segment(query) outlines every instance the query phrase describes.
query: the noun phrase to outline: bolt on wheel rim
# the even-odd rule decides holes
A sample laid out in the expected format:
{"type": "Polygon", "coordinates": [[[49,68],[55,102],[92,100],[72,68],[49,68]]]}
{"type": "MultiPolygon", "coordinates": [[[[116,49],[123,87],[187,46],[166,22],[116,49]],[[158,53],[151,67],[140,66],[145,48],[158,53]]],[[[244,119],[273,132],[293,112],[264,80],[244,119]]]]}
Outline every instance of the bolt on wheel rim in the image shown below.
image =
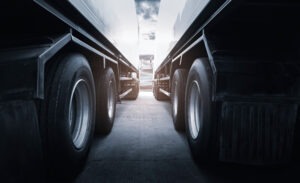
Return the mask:
{"type": "Polygon", "coordinates": [[[69,127],[72,139],[74,146],[78,149],[82,148],[85,143],[84,142],[86,141],[88,132],[88,128],[90,128],[90,121],[91,102],[89,94],[89,90],[86,81],[82,79],[79,79],[75,84],[72,90],[70,101],[69,110],[69,127]]]}
{"type": "Polygon", "coordinates": [[[108,103],[108,115],[110,119],[112,119],[114,112],[114,104],[115,98],[113,84],[112,79],[109,83],[108,103]]]}
{"type": "Polygon", "coordinates": [[[176,83],[175,81],[174,86],[175,84],[174,88],[175,88],[173,92],[173,115],[176,116],[177,116],[178,108],[178,93],[176,89],[177,85],[177,81],[176,83]]]}
{"type": "Polygon", "coordinates": [[[202,104],[200,92],[201,92],[200,89],[198,82],[195,80],[191,83],[190,92],[188,103],[188,122],[190,134],[193,139],[195,139],[198,137],[200,130],[201,126],[202,110],[202,104]]]}

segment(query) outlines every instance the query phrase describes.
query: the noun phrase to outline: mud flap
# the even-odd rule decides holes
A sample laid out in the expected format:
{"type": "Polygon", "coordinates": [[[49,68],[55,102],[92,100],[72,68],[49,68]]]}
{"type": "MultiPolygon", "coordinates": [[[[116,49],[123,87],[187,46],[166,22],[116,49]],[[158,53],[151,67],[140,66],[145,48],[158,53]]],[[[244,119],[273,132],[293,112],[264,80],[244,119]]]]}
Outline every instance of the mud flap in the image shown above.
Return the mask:
{"type": "Polygon", "coordinates": [[[34,101],[25,101],[19,100],[17,101],[12,101],[0,103],[0,173],[1,181],[8,182],[43,182],[44,177],[42,151],[41,140],[39,132],[37,113],[34,101]]]}
{"type": "Polygon", "coordinates": [[[292,159],[294,133],[297,116],[298,105],[294,104],[270,103],[240,102],[223,102],[222,107],[221,118],[220,123],[221,127],[220,142],[220,160],[223,161],[264,165],[269,164],[275,164],[288,163],[292,159]]]}

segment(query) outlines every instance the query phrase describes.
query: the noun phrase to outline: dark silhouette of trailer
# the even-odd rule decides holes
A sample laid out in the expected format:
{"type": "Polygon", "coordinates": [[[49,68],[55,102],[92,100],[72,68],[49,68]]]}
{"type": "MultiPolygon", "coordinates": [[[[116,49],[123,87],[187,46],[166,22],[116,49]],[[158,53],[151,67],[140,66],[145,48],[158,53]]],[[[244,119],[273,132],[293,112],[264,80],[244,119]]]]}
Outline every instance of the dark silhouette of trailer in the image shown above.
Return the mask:
{"type": "MultiPolygon", "coordinates": [[[[193,157],[198,161],[203,162],[225,161],[255,164],[273,164],[287,162],[299,158],[299,84],[300,79],[299,60],[299,42],[300,38],[299,33],[300,3],[296,1],[270,0],[263,1],[253,0],[225,0],[219,1],[211,0],[197,8],[198,14],[192,23],[182,32],[181,37],[155,72],[154,89],[154,94],[158,100],[171,99],[174,125],[176,130],[181,130],[185,129],[193,157]]],[[[183,11],[174,26],[175,32],[186,20],[182,18],[193,10],[185,9],[190,11],[183,11]]]]}
{"type": "Polygon", "coordinates": [[[1,17],[0,52],[0,79],[1,83],[0,90],[0,164],[1,180],[5,182],[41,182],[46,178],[58,177],[62,180],[72,178],[83,166],[91,144],[94,133],[104,135],[109,133],[113,126],[117,100],[124,98],[136,99],[138,95],[139,82],[138,71],[109,40],[94,23],[91,12],[84,9],[86,5],[79,9],[73,1],[49,0],[26,0],[22,1],[12,0],[1,3],[0,12],[1,17]]]}

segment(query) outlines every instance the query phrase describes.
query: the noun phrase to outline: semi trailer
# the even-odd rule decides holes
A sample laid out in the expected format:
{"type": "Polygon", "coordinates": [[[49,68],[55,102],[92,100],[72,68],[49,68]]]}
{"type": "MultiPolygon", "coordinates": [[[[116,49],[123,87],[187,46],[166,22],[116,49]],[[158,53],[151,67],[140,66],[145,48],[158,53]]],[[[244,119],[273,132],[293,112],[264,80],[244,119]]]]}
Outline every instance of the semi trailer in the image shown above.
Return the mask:
{"type": "Polygon", "coordinates": [[[299,37],[300,21],[300,1],[286,0],[206,0],[201,1],[187,0],[174,25],[174,39],[178,42],[170,50],[165,58],[155,71],[153,92],[156,99],[161,100],[171,100],[173,122],[176,130],[185,130],[191,152],[196,161],[209,164],[217,161],[263,165],[287,163],[299,159],[299,118],[300,54],[299,37]]]}
{"type": "Polygon", "coordinates": [[[0,50],[0,147],[0,156],[1,179],[10,182],[32,182],[35,176],[38,182],[48,176],[52,177],[70,177],[75,175],[83,165],[91,144],[94,133],[99,134],[108,134],[113,126],[117,102],[124,98],[137,99],[139,88],[138,70],[121,52],[112,40],[110,28],[105,22],[110,21],[101,15],[101,11],[93,11],[93,8],[100,10],[102,7],[92,7],[94,1],[62,0],[9,0],[1,3],[0,10],[1,19],[0,50]]]}

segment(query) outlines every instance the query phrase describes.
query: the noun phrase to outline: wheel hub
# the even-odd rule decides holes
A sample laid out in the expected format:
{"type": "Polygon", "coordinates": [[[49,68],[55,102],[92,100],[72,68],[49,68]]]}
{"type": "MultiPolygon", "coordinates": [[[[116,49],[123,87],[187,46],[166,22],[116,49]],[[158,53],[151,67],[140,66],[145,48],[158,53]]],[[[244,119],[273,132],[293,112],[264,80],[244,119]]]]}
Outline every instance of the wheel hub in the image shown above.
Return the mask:
{"type": "Polygon", "coordinates": [[[84,143],[87,138],[87,133],[89,127],[90,129],[90,120],[91,116],[90,111],[92,110],[91,107],[91,102],[90,100],[88,87],[86,81],[82,79],[79,79],[75,84],[72,90],[70,101],[69,112],[69,126],[72,139],[74,146],[78,149],[82,148],[85,143],[84,143]]]}
{"type": "Polygon", "coordinates": [[[194,80],[191,85],[190,90],[188,104],[188,119],[189,131],[192,138],[195,139],[198,137],[201,128],[202,114],[202,101],[200,91],[201,93],[200,88],[198,82],[195,80],[194,80]]]}

